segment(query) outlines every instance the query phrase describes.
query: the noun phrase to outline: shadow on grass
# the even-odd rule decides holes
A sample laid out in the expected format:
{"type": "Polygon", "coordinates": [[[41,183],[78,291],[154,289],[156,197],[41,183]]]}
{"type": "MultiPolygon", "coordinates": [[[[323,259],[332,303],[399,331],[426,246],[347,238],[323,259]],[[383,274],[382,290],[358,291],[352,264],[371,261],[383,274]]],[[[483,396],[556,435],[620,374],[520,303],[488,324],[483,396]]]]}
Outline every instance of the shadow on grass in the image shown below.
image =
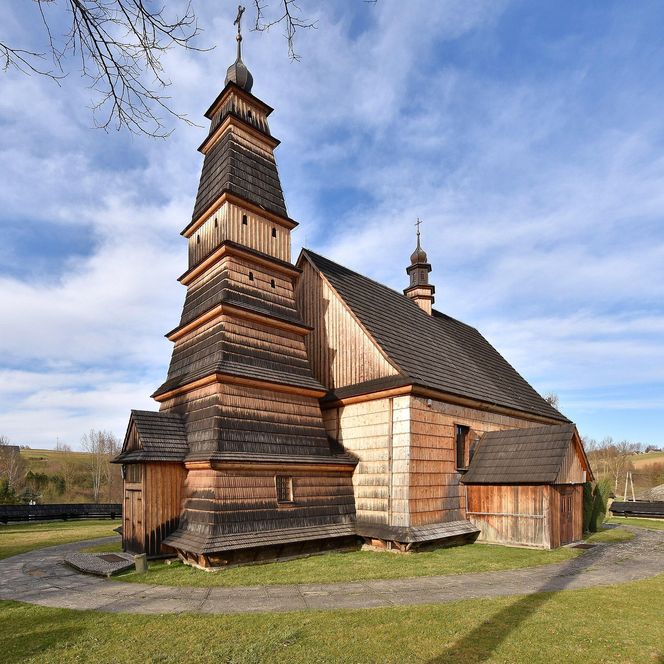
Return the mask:
{"type": "Polygon", "coordinates": [[[63,643],[70,643],[85,631],[81,624],[80,617],[73,612],[64,612],[60,610],[50,610],[50,615],[45,614],[43,607],[38,607],[39,614],[21,604],[10,602],[1,608],[3,619],[3,629],[0,638],[0,661],[18,662],[23,661],[32,661],[37,655],[42,655],[52,649],[59,649],[63,643]]]}
{"type": "Polygon", "coordinates": [[[457,641],[436,657],[430,660],[428,664],[440,664],[461,661],[465,663],[487,661],[493,656],[497,648],[523,623],[559,592],[565,590],[574,580],[579,575],[592,566],[600,564],[609,551],[609,546],[604,545],[564,564],[559,573],[531,594],[525,596],[496,613],[457,641]]]}

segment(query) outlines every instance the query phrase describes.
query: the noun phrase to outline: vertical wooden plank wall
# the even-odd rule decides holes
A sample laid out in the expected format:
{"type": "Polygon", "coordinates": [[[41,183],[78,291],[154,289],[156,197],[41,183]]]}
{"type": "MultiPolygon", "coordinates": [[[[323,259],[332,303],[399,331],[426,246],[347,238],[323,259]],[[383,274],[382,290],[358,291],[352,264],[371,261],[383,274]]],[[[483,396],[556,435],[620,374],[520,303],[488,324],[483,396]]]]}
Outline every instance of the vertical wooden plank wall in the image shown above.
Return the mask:
{"type": "Polygon", "coordinates": [[[410,457],[410,484],[409,507],[412,525],[424,525],[465,519],[466,488],[460,482],[462,474],[456,470],[455,425],[469,426],[467,456],[471,441],[488,431],[530,427],[539,425],[527,420],[418,397],[410,397],[411,444],[410,457]]]}
{"type": "Polygon", "coordinates": [[[144,534],[146,545],[146,550],[149,555],[155,555],[161,553],[161,543],[163,539],[177,528],[182,506],[184,483],[186,472],[183,464],[175,463],[149,463],[144,466],[143,496],[144,518],[144,534]]]}
{"type": "Polygon", "coordinates": [[[408,497],[410,420],[408,396],[379,399],[323,410],[323,417],[327,433],[360,459],[353,476],[356,510],[358,522],[399,526],[409,526],[408,497]]]}
{"type": "Polygon", "coordinates": [[[549,520],[549,514],[556,515],[555,506],[551,506],[551,487],[544,485],[472,485],[467,487],[468,503],[468,517],[481,531],[478,541],[494,543],[550,548],[558,545],[551,541],[551,534],[554,526],[549,520]]]}
{"type": "Polygon", "coordinates": [[[222,207],[209,217],[196,231],[189,239],[188,245],[189,253],[189,267],[193,266],[219,246],[223,241],[228,240],[241,244],[284,261],[290,262],[290,239],[288,230],[279,225],[232,204],[225,203],[222,207]],[[247,219],[247,224],[241,223],[244,215],[247,219]]]}
{"type": "Polygon", "coordinates": [[[296,298],[297,308],[304,321],[315,329],[305,338],[308,355],[314,375],[320,383],[332,389],[398,374],[397,370],[391,365],[328,283],[307,260],[303,262],[303,271],[296,285],[296,298]]]}
{"type": "Polygon", "coordinates": [[[547,487],[550,497],[550,510],[551,514],[550,529],[550,535],[551,547],[554,548],[567,543],[562,541],[561,516],[561,492],[571,490],[573,494],[572,530],[573,534],[571,541],[578,541],[583,539],[583,484],[570,485],[551,485],[547,487]]]}
{"type": "Polygon", "coordinates": [[[586,481],[586,475],[583,468],[576,445],[573,442],[569,447],[557,479],[557,484],[580,484],[586,481]]]}

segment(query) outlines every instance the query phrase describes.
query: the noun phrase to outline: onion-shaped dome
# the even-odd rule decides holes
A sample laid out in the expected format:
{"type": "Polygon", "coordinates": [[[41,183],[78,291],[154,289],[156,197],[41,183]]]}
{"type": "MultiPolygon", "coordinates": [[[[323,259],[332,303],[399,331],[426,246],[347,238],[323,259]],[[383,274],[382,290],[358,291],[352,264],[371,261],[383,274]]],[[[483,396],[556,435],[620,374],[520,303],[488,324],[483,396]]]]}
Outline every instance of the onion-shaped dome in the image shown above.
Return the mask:
{"type": "Polygon", "coordinates": [[[225,84],[232,82],[247,92],[251,92],[253,84],[253,77],[239,56],[236,61],[228,68],[225,80],[225,84]]]}
{"type": "Polygon", "coordinates": [[[427,255],[425,251],[421,247],[419,241],[419,236],[418,241],[417,247],[410,257],[411,264],[423,263],[427,263],[427,255]]]}

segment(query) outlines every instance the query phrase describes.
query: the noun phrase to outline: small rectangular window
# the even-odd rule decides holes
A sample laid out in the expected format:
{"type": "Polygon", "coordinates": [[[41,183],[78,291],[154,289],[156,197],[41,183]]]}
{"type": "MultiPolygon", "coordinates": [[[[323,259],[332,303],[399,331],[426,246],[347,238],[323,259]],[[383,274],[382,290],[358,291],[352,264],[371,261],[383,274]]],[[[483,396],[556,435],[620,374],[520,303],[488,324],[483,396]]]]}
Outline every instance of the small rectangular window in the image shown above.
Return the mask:
{"type": "Polygon", "coordinates": [[[254,276],[253,272],[250,271],[248,276],[250,281],[254,281],[254,276]]]}
{"type": "Polygon", "coordinates": [[[456,469],[464,469],[467,467],[466,460],[466,454],[467,442],[469,431],[469,427],[461,425],[456,425],[456,469]]]}
{"type": "Polygon", "coordinates": [[[277,501],[277,503],[293,503],[293,493],[292,478],[291,476],[277,475],[275,478],[277,501]]]}
{"type": "Polygon", "coordinates": [[[271,233],[273,238],[275,238],[277,237],[277,233],[276,228],[273,227],[271,233]]]}
{"type": "Polygon", "coordinates": [[[247,225],[248,221],[247,220],[247,216],[248,215],[244,214],[242,216],[242,223],[243,225],[247,225]]]}

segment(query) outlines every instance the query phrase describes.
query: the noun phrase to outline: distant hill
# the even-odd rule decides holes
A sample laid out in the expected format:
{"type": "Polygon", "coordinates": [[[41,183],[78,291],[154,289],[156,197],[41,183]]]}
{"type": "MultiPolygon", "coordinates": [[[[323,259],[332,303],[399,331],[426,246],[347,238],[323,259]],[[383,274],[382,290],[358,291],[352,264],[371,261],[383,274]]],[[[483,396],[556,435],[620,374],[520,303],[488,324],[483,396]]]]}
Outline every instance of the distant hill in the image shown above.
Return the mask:
{"type": "MultiPolygon", "coordinates": [[[[45,475],[49,478],[61,478],[64,482],[64,493],[56,493],[53,488],[59,484],[51,482],[38,489],[38,493],[41,495],[40,502],[54,502],[63,503],[92,502],[93,496],[90,468],[90,453],[81,451],[74,451],[70,452],[56,450],[24,448],[19,451],[27,466],[27,470],[35,475],[45,475]]],[[[119,502],[121,494],[121,485],[120,470],[118,466],[111,466],[112,478],[112,489],[103,488],[101,502],[119,502]]]]}
{"type": "Polygon", "coordinates": [[[20,449],[20,454],[27,464],[29,469],[34,473],[40,472],[50,474],[57,471],[66,463],[71,463],[86,467],[89,459],[89,453],[77,451],[67,452],[43,449],[24,449],[20,449]]]}

